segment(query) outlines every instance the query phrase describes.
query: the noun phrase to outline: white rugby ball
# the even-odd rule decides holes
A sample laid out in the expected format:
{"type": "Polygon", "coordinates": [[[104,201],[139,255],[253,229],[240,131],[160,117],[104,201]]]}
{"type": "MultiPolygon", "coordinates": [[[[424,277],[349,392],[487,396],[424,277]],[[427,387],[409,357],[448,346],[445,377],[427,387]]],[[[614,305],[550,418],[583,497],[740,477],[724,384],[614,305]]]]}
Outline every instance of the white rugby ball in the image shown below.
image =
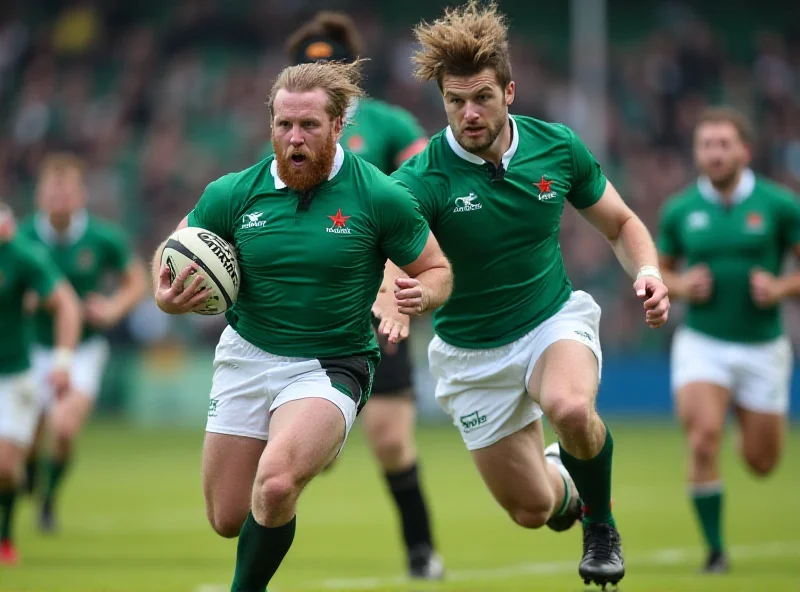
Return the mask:
{"type": "MultiPolygon", "coordinates": [[[[194,227],[186,227],[175,232],[168,238],[162,253],[162,263],[169,267],[171,281],[184,269],[194,263],[198,268],[195,273],[200,273],[206,278],[202,285],[211,289],[210,295],[205,304],[205,308],[197,314],[210,315],[220,314],[232,307],[237,298],[240,284],[240,271],[235,250],[232,245],[211,231],[194,227]]],[[[193,273],[183,284],[188,286],[193,280],[193,273]]]]}

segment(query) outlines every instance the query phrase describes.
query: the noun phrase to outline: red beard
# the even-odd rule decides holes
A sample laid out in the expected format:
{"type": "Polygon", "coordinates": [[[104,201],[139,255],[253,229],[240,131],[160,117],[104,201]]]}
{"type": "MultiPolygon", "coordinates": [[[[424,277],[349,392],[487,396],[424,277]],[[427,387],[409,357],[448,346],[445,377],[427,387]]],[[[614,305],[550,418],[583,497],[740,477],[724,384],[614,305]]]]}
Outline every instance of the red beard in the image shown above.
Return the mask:
{"type": "Polygon", "coordinates": [[[307,191],[320,184],[328,178],[332,169],[336,150],[336,142],[332,132],[328,139],[318,153],[313,153],[306,148],[299,150],[292,147],[284,153],[280,152],[273,138],[273,148],[275,152],[278,174],[281,180],[289,187],[297,191],[307,191]],[[292,163],[292,157],[296,154],[302,154],[305,158],[305,165],[299,169],[295,168],[292,163]]]}

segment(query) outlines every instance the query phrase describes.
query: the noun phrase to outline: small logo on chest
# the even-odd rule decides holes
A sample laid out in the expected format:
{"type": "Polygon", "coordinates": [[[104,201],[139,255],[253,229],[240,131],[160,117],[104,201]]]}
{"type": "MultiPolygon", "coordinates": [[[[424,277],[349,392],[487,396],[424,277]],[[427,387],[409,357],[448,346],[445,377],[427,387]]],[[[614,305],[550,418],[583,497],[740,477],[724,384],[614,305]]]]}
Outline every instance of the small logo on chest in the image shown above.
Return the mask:
{"type": "Polygon", "coordinates": [[[95,257],[92,251],[88,249],[83,249],[78,253],[77,258],[77,263],[80,270],[87,271],[93,267],[95,263],[95,257]]]}
{"type": "Polygon", "coordinates": [[[745,227],[748,232],[758,233],[763,232],[765,226],[765,222],[764,218],[760,213],[756,212],[749,212],[746,216],[745,227]]]}
{"type": "Polygon", "coordinates": [[[346,227],[347,221],[353,216],[343,216],[341,209],[338,209],[336,215],[331,215],[327,216],[332,222],[332,226],[327,228],[326,227],[326,232],[340,234],[351,234],[351,229],[346,227]]]}
{"type": "Polygon", "coordinates": [[[467,196],[459,197],[455,197],[455,206],[453,211],[454,213],[478,210],[482,208],[482,204],[476,202],[478,195],[471,191],[467,196]]]}
{"type": "Polygon", "coordinates": [[[262,212],[250,212],[252,213],[247,213],[242,216],[242,226],[239,228],[242,229],[259,228],[265,226],[266,221],[260,220],[264,213],[262,212]]]}
{"type": "Polygon", "coordinates": [[[695,211],[690,214],[687,219],[687,225],[689,229],[694,230],[698,230],[706,228],[709,226],[709,216],[707,212],[701,211],[695,211]]]}
{"type": "Polygon", "coordinates": [[[547,180],[543,174],[540,180],[538,183],[533,183],[533,185],[539,189],[539,193],[538,198],[541,201],[549,201],[557,197],[557,192],[551,189],[551,185],[554,180],[547,180]]]}

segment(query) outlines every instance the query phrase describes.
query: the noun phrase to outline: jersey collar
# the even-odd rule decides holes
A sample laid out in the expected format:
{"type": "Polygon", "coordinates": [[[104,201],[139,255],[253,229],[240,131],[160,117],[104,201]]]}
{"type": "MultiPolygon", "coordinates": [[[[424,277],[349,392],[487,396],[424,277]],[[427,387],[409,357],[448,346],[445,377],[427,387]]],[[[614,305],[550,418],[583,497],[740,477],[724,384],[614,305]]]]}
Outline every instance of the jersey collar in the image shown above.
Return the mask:
{"type": "MultiPolygon", "coordinates": [[[[733,203],[741,203],[753,193],[755,186],[756,180],[754,172],[749,167],[742,171],[740,180],[731,197],[733,203]]],[[[697,182],[697,188],[701,195],[707,200],[714,203],[721,203],[722,199],[720,194],[713,186],[707,176],[701,176],[697,182]]]]}
{"type": "MultiPolygon", "coordinates": [[[[457,141],[450,126],[446,127],[446,138],[449,145],[455,154],[461,158],[474,164],[481,165],[485,164],[487,161],[465,150],[457,141]]],[[[501,161],[503,168],[508,170],[508,166],[517,149],[519,142],[519,135],[516,123],[514,117],[509,115],[509,120],[512,132],[512,141],[510,147],[503,155],[501,161]]]]}
{"type": "MultiPolygon", "coordinates": [[[[344,152],[340,144],[337,143],[336,147],[336,151],[331,171],[328,177],[328,181],[332,179],[337,175],[341,168],[344,160],[344,152]]],[[[287,187],[283,180],[279,178],[277,167],[277,161],[273,160],[270,167],[270,172],[274,179],[276,189],[282,189],[287,187]]]]}
{"type": "Polygon", "coordinates": [[[74,244],[83,236],[87,229],[89,218],[88,213],[84,208],[72,215],[69,226],[64,233],[58,233],[52,225],[45,213],[39,212],[35,215],[34,222],[36,232],[43,241],[49,244],[74,244]]]}

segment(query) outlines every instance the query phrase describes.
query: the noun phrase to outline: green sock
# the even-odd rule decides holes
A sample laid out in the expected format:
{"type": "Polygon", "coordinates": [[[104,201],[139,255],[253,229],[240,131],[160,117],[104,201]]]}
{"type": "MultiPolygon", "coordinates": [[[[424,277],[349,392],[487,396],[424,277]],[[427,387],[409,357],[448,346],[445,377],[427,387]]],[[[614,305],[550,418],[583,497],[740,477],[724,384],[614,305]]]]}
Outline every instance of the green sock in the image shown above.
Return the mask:
{"type": "Polygon", "coordinates": [[[571,455],[560,446],[561,460],[574,482],[586,509],[583,523],[606,523],[616,527],[611,510],[611,488],[613,441],[610,431],[606,426],[606,437],[603,447],[597,456],[588,460],[580,460],[571,455]]]}
{"type": "Polygon", "coordinates": [[[236,563],[234,579],[231,588],[231,592],[265,592],[267,585],[277,570],[292,544],[296,527],[296,517],[286,524],[282,526],[271,528],[258,524],[251,511],[248,516],[241,530],[238,542],[236,563]]]}
{"type": "Polygon", "coordinates": [[[39,467],[39,460],[37,456],[32,456],[26,460],[25,472],[26,476],[25,491],[32,494],[36,489],[39,467]]]}
{"type": "Polygon", "coordinates": [[[0,540],[12,540],[12,520],[14,504],[17,493],[15,490],[5,490],[0,492],[0,540]]]}
{"type": "Polygon", "coordinates": [[[68,459],[62,460],[51,459],[49,463],[47,485],[44,497],[44,503],[49,505],[53,503],[57,491],[62,481],[68,465],[68,459]]]}
{"type": "Polygon", "coordinates": [[[723,491],[721,482],[709,483],[711,484],[695,485],[692,490],[692,499],[699,522],[701,526],[705,541],[711,551],[718,552],[723,551],[722,532],[722,521],[723,491]]]}

